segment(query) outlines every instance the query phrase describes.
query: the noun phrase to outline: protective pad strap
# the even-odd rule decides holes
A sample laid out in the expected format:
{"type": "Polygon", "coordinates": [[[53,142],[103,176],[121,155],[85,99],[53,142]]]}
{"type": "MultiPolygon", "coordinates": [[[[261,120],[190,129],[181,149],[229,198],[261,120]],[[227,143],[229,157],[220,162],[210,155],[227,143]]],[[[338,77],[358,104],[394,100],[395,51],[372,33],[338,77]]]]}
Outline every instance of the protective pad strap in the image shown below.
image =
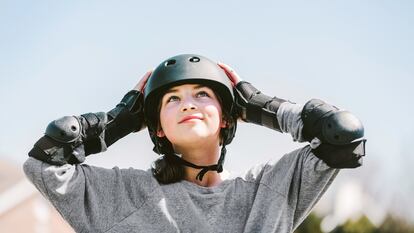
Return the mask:
{"type": "Polygon", "coordinates": [[[96,137],[99,135],[104,131],[106,123],[108,122],[108,119],[106,113],[102,112],[97,112],[99,113],[89,113],[81,115],[81,120],[83,127],[83,134],[85,138],[96,137]]]}
{"type": "Polygon", "coordinates": [[[236,101],[239,108],[239,113],[243,120],[264,126],[281,132],[277,117],[277,111],[281,103],[285,102],[287,101],[273,96],[273,98],[262,93],[249,83],[245,81],[240,81],[236,86],[236,101]]]}
{"type": "Polygon", "coordinates": [[[83,126],[83,134],[84,136],[83,141],[85,152],[85,156],[101,152],[106,151],[108,146],[105,141],[105,133],[104,133],[106,125],[108,122],[108,117],[106,113],[102,112],[96,113],[89,113],[81,115],[81,121],[83,126]]]}
{"type": "Polygon", "coordinates": [[[52,165],[58,165],[58,166],[66,164],[78,164],[84,162],[85,158],[84,145],[80,143],[62,143],[55,140],[47,136],[43,136],[36,142],[34,146],[29,152],[29,156],[52,165]]]}

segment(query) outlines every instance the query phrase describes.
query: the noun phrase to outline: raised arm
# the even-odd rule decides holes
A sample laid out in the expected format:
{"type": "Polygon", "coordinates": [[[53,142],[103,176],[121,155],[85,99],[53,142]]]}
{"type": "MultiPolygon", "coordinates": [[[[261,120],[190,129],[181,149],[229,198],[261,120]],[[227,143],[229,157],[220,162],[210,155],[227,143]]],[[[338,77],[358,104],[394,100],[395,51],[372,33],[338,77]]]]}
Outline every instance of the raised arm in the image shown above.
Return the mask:
{"type": "Polygon", "coordinates": [[[132,132],[137,132],[145,127],[143,112],[143,95],[142,90],[147,80],[151,74],[149,70],[136,86],[124,96],[119,104],[113,109],[108,112],[88,113],[77,116],[65,116],[51,122],[46,128],[45,135],[36,142],[33,148],[29,153],[29,156],[53,165],[74,164],[82,163],[87,155],[93,154],[106,151],[108,147],[120,139],[132,132]]]}
{"type": "Polygon", "coordinates": [[[277,97],[271,97],[262,93],[250,83],[240,79],[236,72],[227,65],[219,63],[235,86],[236,104],[240,117],[242,120],[264,126],[280,132],[288,132],[292,135],[294,140],[310,142],[315,155],[333,168],[354,168],[362,165],[362,158],[365,154],[365,149],[364,128],[360,120],[350,112],[342,110],[321,100],[313,99],[307,102],[304,106],[293,103],[277,97]]]}
{"type": "MultiPolygon", "coordinates": [[[[24,163],[23,169],[27,177],[35,186],[55,207],[59,212],[77,232],[105,232],[119,222],[125,219],[142,206],[148,196],[156,186],[156,181],[149,172],[132,169],[120,169],[116,167],[108,169],[81,164],[87,155],[101,152],[121,138],[132,132],[138,131],[144,127],[142,108],[142,89],[137,85],[133,90],[127,93],[116,107],[108,112],[90,113],[79,116],[71,116],[63,117],[50,123],[47,128],[44,136],[38,140],[29,154],[30,158],[24,163]]],[[[147,78],[151,73],[146,73],[147,78]]]]}

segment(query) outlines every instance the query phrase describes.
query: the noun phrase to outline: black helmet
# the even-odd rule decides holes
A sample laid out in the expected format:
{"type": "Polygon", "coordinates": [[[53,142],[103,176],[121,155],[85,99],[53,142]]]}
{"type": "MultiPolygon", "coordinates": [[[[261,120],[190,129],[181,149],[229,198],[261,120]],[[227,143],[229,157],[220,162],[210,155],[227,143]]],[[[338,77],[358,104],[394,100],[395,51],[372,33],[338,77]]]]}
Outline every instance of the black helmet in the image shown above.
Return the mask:
{"type": "Polygon", "coordinates": [[[236,118],[234,102],[233,88],[231,82],[225,73],[216,63],[205,57],[193,54],[184,54],[172,57],[161,63],[152,73],[146,84],[144,91],[144,112],[151,139],[155,146],[154,151],[159,154],[171,154],[171,146],[166,138],[160,138],[156,136],[157,127],[155,119],[159,119],[159,113],[157,108],[160,100],[168,89],[174,86],[185,84],[201,84],[209,87],[221,97],[223,111],[227,111],[233,119],[234,123],[227,128],[222,129],[223,144],[221,156],[217,165],[207,166],[199,166],[190,164],[186,161],[182,161],[183,166],[184,165],[202,169],[198,177],[201,181],[203,175],[209,170],[216,170],[221,173],[225,154],[225,145],[230,144],[235,135],[236,127],[236,118]]]}

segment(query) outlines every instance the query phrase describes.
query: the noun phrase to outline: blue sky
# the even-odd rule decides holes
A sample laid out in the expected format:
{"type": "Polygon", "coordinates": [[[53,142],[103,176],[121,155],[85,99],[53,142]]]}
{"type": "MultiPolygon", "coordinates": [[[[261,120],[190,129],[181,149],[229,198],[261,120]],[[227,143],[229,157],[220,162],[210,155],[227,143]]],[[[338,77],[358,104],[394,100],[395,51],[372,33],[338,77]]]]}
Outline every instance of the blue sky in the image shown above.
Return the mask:
{"type": "MultiPolygon", "coordinates": [[[[20,164],[26,159],[28,151],[50,121],[64,115],[77,115],[87,112],[106,111],[115,106],[126,92],[134,86],[145,72],[168,57],[183,53],[198,53],[230,65],[245,79],[267,94],[303,103],[312,98],[320,98],[353,112],[363,121],[366,129],[368,155],[362,169],[343,171],[332,189],[340,185],[342,180],[357,180],[382,206],[394,206],[414,219],[414,212],[404,208],[414,192],[413,172],[410,164],[414,164],[414,156],[411,150],[414,111],[412,106],[414,81],[414,28],[414,3],[409,1],[193,1],[73,1],[0,1],[0,100],[2,111],[0,119],[3,124],[0,136],[0,158],[20,164]]],[[[284,154],[302,145],[292,142],[289,137],[255,125],[240,124],[235,140],[229,147],[226,165],[229,170],[239,173],[252,165],[284,154]]],[[[89,157],[87,163],[108,167],[113,166],[147,168],[155,157],[147,131],[143,131],[123,139],[103,154],[89,157]]]]}

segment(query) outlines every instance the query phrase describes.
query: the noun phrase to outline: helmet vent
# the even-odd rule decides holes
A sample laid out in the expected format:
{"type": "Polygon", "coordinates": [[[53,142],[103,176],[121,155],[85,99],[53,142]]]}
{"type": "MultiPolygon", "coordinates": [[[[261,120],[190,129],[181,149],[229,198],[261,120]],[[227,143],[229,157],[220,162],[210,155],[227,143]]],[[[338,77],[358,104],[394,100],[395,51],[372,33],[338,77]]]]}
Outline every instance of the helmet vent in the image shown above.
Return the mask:
{"type": "Polygon", "coordinates": [[[193,57],[189,58],[190,63],[191,62],[194,62],[195,63],[200,61],[200,58],[198,57],[193,57]]]}
{"type": "Polygon", "coordinates": [[[169,61],[165,62],[165,66],[170,66],[175,64],[176,62],[176,60],[174,59],[170,59],[172,60],[167,60],[169,61]]]}

